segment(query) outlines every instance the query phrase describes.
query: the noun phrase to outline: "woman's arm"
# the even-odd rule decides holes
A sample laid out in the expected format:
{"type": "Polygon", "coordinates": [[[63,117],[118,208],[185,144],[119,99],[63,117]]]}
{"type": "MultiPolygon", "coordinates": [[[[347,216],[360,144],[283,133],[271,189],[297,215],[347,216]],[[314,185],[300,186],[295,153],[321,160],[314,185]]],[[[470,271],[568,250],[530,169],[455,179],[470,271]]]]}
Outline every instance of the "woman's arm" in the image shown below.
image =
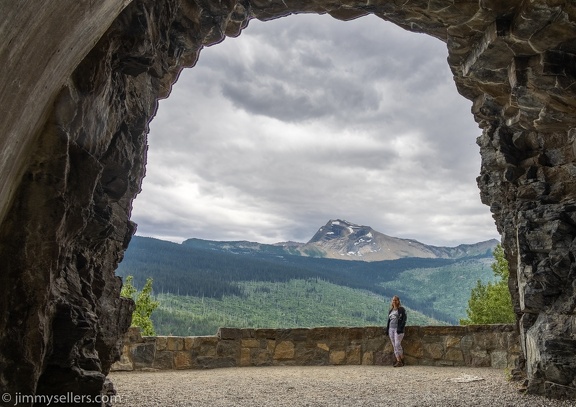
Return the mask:
{"type": "Polygon", "coordinates": [[[399,333],[404,333],[404,329],[406,324],[407,319],[407,315],[406,311],[404,307],[400,307],[398,311],[399,311],[398,332],[399,333]]]}

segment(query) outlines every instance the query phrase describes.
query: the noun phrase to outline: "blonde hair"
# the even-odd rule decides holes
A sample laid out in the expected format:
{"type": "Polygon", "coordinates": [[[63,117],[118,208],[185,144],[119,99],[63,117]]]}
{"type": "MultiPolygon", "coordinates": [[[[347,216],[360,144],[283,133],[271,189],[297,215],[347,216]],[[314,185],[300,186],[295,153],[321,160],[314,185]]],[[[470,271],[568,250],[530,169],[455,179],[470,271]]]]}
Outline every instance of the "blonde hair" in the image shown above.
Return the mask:
{"type": "Polygon", "coordinates": [[[390,305],[390,309],[391,309],[395,308],[393,306],[393,302],[396,298],[398,301],[398,307],[401,307],[401,302],[400,298],[396,295],[395,294],[392,298],[390,305]]]}

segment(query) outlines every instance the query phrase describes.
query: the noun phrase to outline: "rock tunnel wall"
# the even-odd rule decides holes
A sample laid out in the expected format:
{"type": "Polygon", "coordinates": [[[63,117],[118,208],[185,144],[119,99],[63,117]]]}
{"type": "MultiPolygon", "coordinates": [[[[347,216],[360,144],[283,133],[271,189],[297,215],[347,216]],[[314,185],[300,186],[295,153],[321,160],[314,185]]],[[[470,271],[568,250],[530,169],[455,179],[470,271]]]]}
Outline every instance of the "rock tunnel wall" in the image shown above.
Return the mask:
{"type": "Polygon", "coordinates": [[[1,70],[0,132],[0,387],[7,392],[50,394],[72,391],[78,394],[99,394],[106,385],[106,376],[118,356],[123,334],[128,326],[132,302],[119,298],[120,280],[113,274],[136,227],[130,220],[131,205],[145,173],[148,124],[160,98],[167,97],[182,68],[193,66],[202,48],[240,34],[252,18],[269,20],[295,13],[326,13],[343,21],[372,14],[409,30],[434,36],[447,44],[450,65],[458,91],[471,101],[473,114],[483,133],[478,139],[483,163],[478,181],[482,201],[490,206],[511,266],[510,287],[513,296],[530,392],[576,398],[576,328],[575,306],[576,168],[576,5],[570,0],[384,0],[375,1],[295,0],[137,0],[73,1],[23,0],[17,4],[0,3],[1,70]]]}

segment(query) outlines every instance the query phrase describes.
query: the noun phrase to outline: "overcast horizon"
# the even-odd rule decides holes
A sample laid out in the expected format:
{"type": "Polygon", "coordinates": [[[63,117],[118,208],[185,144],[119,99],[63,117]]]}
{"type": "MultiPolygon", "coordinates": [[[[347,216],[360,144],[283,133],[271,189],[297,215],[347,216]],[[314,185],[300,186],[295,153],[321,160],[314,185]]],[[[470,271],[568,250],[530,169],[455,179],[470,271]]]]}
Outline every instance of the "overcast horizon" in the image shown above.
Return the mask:
{"type": "Polygon", "coordinates": [[[482,205],[475,180],[480,170],[479,148],[474,141],[481,133],[470,112],[471,103],[457,93],[448,65],[446,45],[437,39],[405,31],[372,15],[345,23],[327,16],[299,15],[268,22],[252,21],[240,36],[202,50],[196,67],[184,70],[168,99],[160,101],[158,113],[150,125],[147,173],[141,194],[134,200],[132,218],[138,225],[137,235],[179,242],[192,237],[213,240],[246,240],[264,243],[291,241],[306,242],[332,218],[368,226],[390,236],[417,240],[427,245],[448,246],[500,238],[487,205],[482,205]]]}

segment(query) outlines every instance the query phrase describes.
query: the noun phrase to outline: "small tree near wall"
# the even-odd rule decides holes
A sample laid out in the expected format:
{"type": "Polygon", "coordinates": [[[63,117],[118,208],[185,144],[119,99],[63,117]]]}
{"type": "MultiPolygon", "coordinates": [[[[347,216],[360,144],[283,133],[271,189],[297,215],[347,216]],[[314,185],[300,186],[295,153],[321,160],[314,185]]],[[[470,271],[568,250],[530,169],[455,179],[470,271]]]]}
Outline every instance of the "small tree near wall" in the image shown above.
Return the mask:
{"type": "Polygon", "coordinates": [[[133,276],[127,276],[121,291],[121,296],[133,299],[135,303],[135,308],[132,317],[131,326],[140,328],[143,336],[155,336],[155,332],[151,318],[151,313],[158,307],[159,302],[152,300],[152,278],[148,278],[143,288],[139,293],[133,284],[133,276]]]}
{"type": "Polygon", "coordinates": [[[459,320],[461,325],[482,324],[515,323],[515,319],[510,292],[508,286],[509,269],[502,246],[499,243],[494,250],[493,254],[495,261],[491,266],[497,281],[493,283],[483,284],[478,280],[476,286],[472,289],[467,311],[468,318],[459,320]]]}

